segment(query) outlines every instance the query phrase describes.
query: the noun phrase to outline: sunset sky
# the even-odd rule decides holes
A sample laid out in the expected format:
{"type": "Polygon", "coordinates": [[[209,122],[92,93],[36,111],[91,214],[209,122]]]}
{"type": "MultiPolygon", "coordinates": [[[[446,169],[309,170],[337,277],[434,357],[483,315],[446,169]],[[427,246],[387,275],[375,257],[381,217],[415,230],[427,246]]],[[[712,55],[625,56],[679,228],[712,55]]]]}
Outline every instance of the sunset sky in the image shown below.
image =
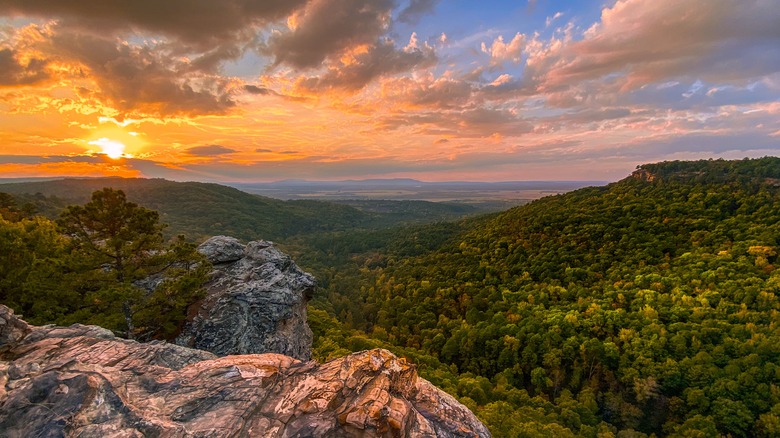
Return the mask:
{"type": "Polygon", "coordinates": [[[467,0],[0,0],[0,177],[120,175],[208,181],[270,181],[294,178],[320,180],[409,177],[428,181],[571,180],[614,180],[624,177],[640,163],[677,159],[760,157],[780,154],[780,5],[777,0],[471,1],[467,0]]]}

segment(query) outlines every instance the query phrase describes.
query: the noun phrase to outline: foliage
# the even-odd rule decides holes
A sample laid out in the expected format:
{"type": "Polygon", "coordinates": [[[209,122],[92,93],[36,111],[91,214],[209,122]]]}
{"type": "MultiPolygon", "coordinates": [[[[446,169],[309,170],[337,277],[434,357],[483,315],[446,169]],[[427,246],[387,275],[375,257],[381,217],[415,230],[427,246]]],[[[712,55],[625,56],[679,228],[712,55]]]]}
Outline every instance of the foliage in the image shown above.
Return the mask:
{"type": "Polygon", "coordinates": [[[233,188],[215,184],[191,182],[176,182],[157,179],[94,178],[90,179],[66,179],[54,181],[1,184],[0,190],[13,195],[18,201],[33,205],[42,214],[54,219],[68,204],[88,202],[93,191],[106,187],[122,190],[130,201],[159,212],[161,220],[169,225],[165,233],[170,236],[185,234],[192,240],[200,241],[217,234],[229,235],[244,240],[264,239],[282,243],[291,242],[295,237],[333,233],[351,232],[357,229],[382,229],[394,225],[455,219],[480,212],[479,208],[465,205],[416,201],[347,201],[336,203],[308,200],[284,201],[251,194],[233,188]]]}
{"type": "MultiPolygon", "coordinates": [[[[645,172],[606,187],[590,188],[547,198],[490,217],[394,231],[368,247],[347,237],[328,242],[329,253],[350,255],[336,259],[345,266],[325,268],[313,265],[325,282],[324,297],[313,304],[352,329],[402,350],[438,361],[444,365],[422,374],[436,379],[473,407],[498,436],[645,436],[649,434],[683,436],[770,436],[778,427],[776,408],[780,402],[780,301],[780,270],[776,269],[780,243],[780,158],[765,158],[761,160],[677,162],[641,166],[645,172]],[[430,236],[439,236],[430,246],[415,243],[430,236]]],[[[350,349],[333,330],[322,334],[336,345],[350,349]]]]}
{"type": "Polygon", "coordinates": [[[33,323],[53,322],[64,313],[68,303],[73,301],[74,297],[58,288],[61,277],[60,269],[65,252],[66,239],[58,233],[56,224],[46,219],[37,217],[13,222],[0,218],[0,302],[10,306],[33,323]]]}
{"type": "Polygon", "coordinates": [[[161,321],[160,315],[178,314],[182,318],[186,306],[195,301],[201,292],[201,287],[206,275],[204,259],[196,251],[194,245],[187,243],[181,235],[169,245],[165,245],[158,213],[128,201],[123,191],[106,188],[93,193],[91,201],[83,206],[70,206],[62,213],[58,222],[65,235],[69,236],[69,262],[71,285],[84,297],[86,306],[73,316],[81,320],[86,319],[82,312],[90,312],[95,323],[114,330],[124,325],[126,334],[130,339],[140,334],[145,336],[176,331],[169,321],[161,321]]]}
{"type": "Polygon", "coordinates": [[[32,217],[35,210],[34,204],[26,203],[20,206],[16,199],[11,194],[0,192],[0,218],[13,222],[17,222],[23,219],[28,219],[32,217]]]}
{"type": "Polygon", "coordinates": [[[196,252],[195,247],[181,236],[165,243],[157,213],[127,201],[123,191],[104,189],[94,193],[90,202],[82,206],[70,206],[62,214],[58,224],[41,217],[11,221],[0,218],[0,301],[14,308],[33,324],[51,323],[68,324],[75,322],[97,324],[132,337],[149,338],[153,337],[168,338],[176,333],[185,316],[186,308],[201,296],[201,287],[208,270],[208,263],[196,252]]]}
{"type": "MultiPolygon", "coordinates": [[[[777,436],[780,431],[780,269],[780,159],[679,162],[642,165],[633,176],[614,184],[549,197],[502,213],[452,222],[396,227],[403,219],[376,219],[383,205],[349,207],[309,201],[290,203],[236,193],[210,184],[179,186],[159,182],[131,182],[147,205],[169,209],[162,216],[209,235],[208,221],[219,220],[214,230],[245,230],[238,237],[282,238],[301,266],[317,275],[323,288],[310,306],[310,323],[315,334],[314,356],[321,361],[365,348],[386,347],[418,364],[421,375],[458,398],[477,413],[497,436],[575,436],[598,437],[683,436],[777,436]]],[[[132,282],[117,282],[118,266],[102,269],[114,259],[86,253],[91,244],[60,235],[49,220],[17,216],[0,222],[0,262],[0,299],[33,316],[32,322],[99,322],[121,328],[123,319],[117,295],[137,303],[136,326],[167,334],[174,328],[188,298],[174,283],[162,295],[148,296],[132,282]]],[[[159,228],[140,227],[160,245],[159,228]]],[[[63,193],[47,192],[46,202],[56,206],[63,193]]],[[[190,272],[188,264],[172,264],[183,272],[190,272]]],[[[174,247],[163,245],[164,253],[175,253],[174,247]]],[[[184,254],[193,249],[180,240],[184,254]]],[[[99,247],[111,238],[91,242],[99,247]]]]}

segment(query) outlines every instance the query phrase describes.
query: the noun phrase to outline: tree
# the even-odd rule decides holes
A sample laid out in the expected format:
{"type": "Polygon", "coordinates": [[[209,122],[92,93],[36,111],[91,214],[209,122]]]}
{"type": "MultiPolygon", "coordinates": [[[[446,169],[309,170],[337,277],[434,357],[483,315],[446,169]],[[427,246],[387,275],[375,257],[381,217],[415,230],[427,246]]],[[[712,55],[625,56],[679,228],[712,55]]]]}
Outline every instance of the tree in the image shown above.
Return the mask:
{"type": "Polygon", "coordinates": [[[123,191],[106,188],[93,193],[91,201],[83,206],[70,206],[61,215],[58,223],[64,234],[70,238],[70,255],[69,262],[72,284],[82,295],[84,307],[74,315],[74,319],[91,321],[116,330],[123,326],[127,338],[160,336],[161,332],[171,332],[170,322],[182,319],[186,305],[196,300],[206,274],[206,262],[196,251],[194,245],[186,243],[182,236],[167,245],[162,234],[165,225],[160,224],[158,213],[128,201],[123,191]],[[174,311],[180,314],[167,314],[174,311]]]}
{"type": "Polygon", "coordinates": [[[20,207],[16,200],[11,194],[0,192],[0,219],[4,219],[11,222],[18,222],[26,218],[31,218],[35,210],[33,205],[28,203],[21,206],[20,207]]]}
{"type": "Polygon", "coordinates": [[[62,256],[65,246],[65,240],[57,231],[56,224],[44,218],[39,217],[12,222],[0,217],[0,302],[12,307],[31,323],[47,323],[61,314],[69,301],[66,291],[59,288],[61,276],[56,268],[58,261],[62,256]]]}

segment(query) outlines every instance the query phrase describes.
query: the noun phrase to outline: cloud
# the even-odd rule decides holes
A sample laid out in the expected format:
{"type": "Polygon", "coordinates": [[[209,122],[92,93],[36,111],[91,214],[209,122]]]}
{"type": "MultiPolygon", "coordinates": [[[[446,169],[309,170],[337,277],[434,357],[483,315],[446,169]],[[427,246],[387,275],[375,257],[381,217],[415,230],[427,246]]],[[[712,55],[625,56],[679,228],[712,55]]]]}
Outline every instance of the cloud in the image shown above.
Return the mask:
{"type": "Polygon", "coordinates": [[[267,88],[254,85],[247,84],[242,87],[244,91],[245,91],[250,94],[255,95],[263,95],[274,94],[273,91],[272,91],[267,88]]]}
{"type": "Polygon", "coordinates": [[[207,114],[222,113],[235,105],[228,88],[229,80],[213,75],[207,75],[192,69],[186,61],[175,61],[162,49],[154,45],[138,46],[119,43],[90,35],[64,32],[55,34],[51,40],[51,51],[66,59],[72,59],[86,68],[102,93],[114,107],[125,112],[166,115],[175,114],[207,114]]]}
{"type": "Polygon", "coordinates": [[[780,100],[780,90],[774,90],[762,82],[751,83],[745,86],[728,85],[708,85],[696,93],[690,93],[693,84],[689,82],[679,82],[675,81],[642,87],[620,95],[617,100],[622,104],[641,106],[649,106],[673,110],[687,110],[710,111],[722,106],[747,105],[755,103],[776,101],[780,100]]]}
{"type": "Polygon", "coordinates": [[[556,12],[553,16],[547,17],[546,22],[546,27],[548,27],[556,20],[564,15],[562,12],[556,12]]]}
{"type": "Polygon", "coordinates": [[[341,55],[349,49],[363,45],[372,44],[388,29],[393,0],[376,0],[368,2],[361,0],[312,0],[303,8],[292,15],[288,20],[288,31],[274,33],[269,39],[265,51],[275,57],[275,65],[283,64],[298,68],[314,68],[319,66],[328,58],[341,55]]]}
{"type": "Polygon", "coordinates": [[[433,11],[439,2],[441,0],[410,0],[409,4],[398,14],[398,21],[410,24],[417,24],[422,16],[433,11]]]}
{"type": "Polygon", "coordinates": [[[513,111],[493,108],[476,107],[458,110],[398,113],[382,118],[379,127],[384,130],[395,130],[401,128],[413,127],[416,135],[445,135],[452,138],[487,138],[492,136],[507,137],[518,137],[533,131],[534,127],[529,121],[522,118],[513,111]]]}
{"type": "Polygon", "coordinates": [[[199,156],[217,156],[229,154],[237,152],[237,150],[229,148],[219,145],[206,145],[202,146],[198,146],[189,148],[186,151],[187,154],[199,156]]]}
{"type": "Polygon", "coordinates": [[[360,90],[375,79],[395,74],[402,73],[418,68],[433,66],[437,59],[433,48],[426,46],[419,48],[412,48],[408,46],[404,49],[400,50],[396,48],[392,40],[385,39],[369,47],[366,51],[355,54],[349,62],[345,64],[341,62],[331,64],[325,73],[319,76],[305,77],[300,79],[297,84],[297,88],[305,92],[315,93],[332,90],[345,90],[354,92],[360,90]]]}
{"type": "Polygon", "coordinates": [[[456,106],[467,103],[472,93],[472,89],[471,85],[463,81],[444,79],[439,79],[423,89],[419,90],[411,96],[410,102],[415,105],[444,108],[456,106]]]}
{"type": "Polygon", "coordinates": [[[537,94],[536,86],[526,75],[516,78],[508,74],[502,74],[490,83],[484,83],[476,85],[474,95],[479,99],[495,102],[505,102],[520,98],[528,98],[537,94]]]}
{"type": "Polygon", "coordinates": [[[567,112],[559,116],[546,117],[540,119],[545,125],[554,124],[565,124],[569,126],[586,124],[626,118],[632,115],[632,111],[627,108],[591,108],[589,107],[579,110],[567,112]]]}
{"type": "Polygon", "coordinates": [[[456,79],[442,78],[437,79],[401,77],[387,80],[382,85],[382,95],[387,98],[394,99],[414,107],[437,108],[441,109],[454,107],[467,104],[472,93],[472,87],[468,82],[456,79]]]}
{"type": "MultiPolygon", "coordinates": [[[[136,0],[129,2],[107,1],[99,5],[87,0],[60,1],[52,0],[11,0],[0,3],[0,16],[50,19],[31,40],[29,50],[46,56],[28,57],[20,64],[18,53],[0,53],[0,85],[35,83],[47,79],[46,65],[52,60],[57,61],[58,73],[75,83],[89,78],[96,83],[101,98],[112,107],[124,113],[160,116],[213,114],[224,114],[236,106],[232,93],[240,90],[236,80],[221,75],[221,65],[228,60],[237,60],[256,45],[260,33],[269,25],[287,16],[303,6],[308,0],[227,0],[217,3],[207,0],[168,0],[162,4],[147,0],[136,0]]],[[[244,92],[257,92],[260,88],[244,88],[244,92]]]]}
{"type": "Polygon", "coordinates": [[[134,31],[155,34],[177,40],[199,51],[206,51],[226,44],[251,38],[253,28],[285,17],[306,3],[306,0],[222,0],[218,2],[207,0],[167,0],[161,3],[154,0],[114,1],[95,2],[88,0],[8,0],[0,3],[0,15],[15,17],[19,16],[36,17],[47,19],[56,18],[72,27],[90,31],[97,35],[124,35],[134,31]]]}
{"type": "Polygon", "coordinates": [[[777,149],[780,90],[780,13],[775,0],[665,0],[609,0],[593,26],[577,26],[594,11],[535,11],[537,29],[483,26],[469,34],[460,22],[430,21],[406,39],[392,20],[411,24],[440,4],[434,0],[224,0],[169,0],[160,6],[150,0],[97,2],[90,0],[1,0],[0,15],[8,23],[0,29],[0,87],[24,89],[2,89],[0,136],[6,151],[25,150],[64,156],[40,165],[84,170],[91,166],[119,166],[118,162],[83,162],[63,155],[84,150],[87,131],[108,128],[98,116],[121,127],[131,127],[153,144],[202,145],[204,137],[229,145],[255,145],[239,152],[217,144],[185,149],[139,146],[129,149],[145,158],[166,156],[167,163],[125,158],[120,165],[145,174],[231,179],[232,171],[251,179],[271,168],[283,176],[355,174],[391,172],[443,171],[515,164],[551,163],[562,158],[577,160],[585,171],[611,159],[634,162],[665,158],[662,154],[755,153],[756,148],[777,149]],[[434,40],[446,30],[452,41],[434,40]]]}
{"type": "Polygon", "coordinates": [[[650,0],[622,0],[602,10],[601,21],[585,31],[583,40],[552,41],[533,55],[536,66],[530,61],[532,73],[543,77],[542,84],[546,89],[591,80],[596,80],[616,74],[624,78],[623,90],[635,89],[647,84],[675,79],[683,79],[742,83],[780,70],[780,8],[770,0],[713,0],[704,6],[698,0],[681,0],[673,2],[650,0]]]}
{"type": "Polygon", "coordinates": [[[31,58],[25,61],[19,60],[19,52],[15,50],[5,48],[0,50],[0,87],[9,86],[30,85],[42,82],[50,79],[50,75],[47,70],[48,60],[37,58],[31,58]]]}
{"type": "MultiPolygon", "coordinates": [[[[227,114],[240,104],[239,95],[280,95],[292,101],[302,97],[251,84],[226,76],[222,69],[227,61],[237,61],[253,50],[270,57],[266,72],[298,79],[298,90],[305,94],[329,90],[357,92],[376,79],[434,65],[437,60],[433,48],[425,44],[418,47],[414,36],[407,47],[397,47],[387,36],[391,26],[395,0],[271,0],[259,2],[254,0],[225,0],[217,4],[208,0],[168,0],[163,6],[148,0],[137,0],[126,4],[110,1],[97,7],[89,0],[58,1],[54,0],[10,0],[0,4],[0,16],[48,19],[46,24],[30,24],[39,30],[25,53],[0,48],[0,87],[39,83],[48,80],[52,71],[81,88],[105,110],[117,117],[161,117],[227,114]],[[278,26],[286,18],[287,28],[278,26]],[[301,70],[311,70],[303,77],[301,70]]],[[[435,7],[435,2],[414,0],[401,13],[407,18],[435,7]]]]}
{"type": "Polygon", "coordinates": [[[489,47],[483,42],[481,45],[482,52],[489,54],[491,58],[490,63],[492,67],[502,66],[506,62],[519,63],[522,59],[525,40],[525,36],[518,32],[509,43],[504,41],[503,36],[498,36],[489,47]]]}

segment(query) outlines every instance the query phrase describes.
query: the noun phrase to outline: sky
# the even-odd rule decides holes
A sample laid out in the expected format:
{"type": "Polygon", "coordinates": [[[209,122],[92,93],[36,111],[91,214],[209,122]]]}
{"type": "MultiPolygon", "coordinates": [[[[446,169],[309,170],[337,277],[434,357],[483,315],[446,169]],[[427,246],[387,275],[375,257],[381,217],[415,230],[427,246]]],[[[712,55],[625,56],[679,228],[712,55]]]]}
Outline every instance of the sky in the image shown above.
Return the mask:
{"type": "Polygon", "coordinates": [[[158,177],[179,180],[242,182],[293,179],[326,180],[377,178],[414,178],[427,181],[612,180],[623,178],[642,163],[682,159],[759,157],[780,154],[780,8],[776,0],[609,0],[605,1],[485,0],[0,0],[0,177],[93,176],[158,177]]]}

